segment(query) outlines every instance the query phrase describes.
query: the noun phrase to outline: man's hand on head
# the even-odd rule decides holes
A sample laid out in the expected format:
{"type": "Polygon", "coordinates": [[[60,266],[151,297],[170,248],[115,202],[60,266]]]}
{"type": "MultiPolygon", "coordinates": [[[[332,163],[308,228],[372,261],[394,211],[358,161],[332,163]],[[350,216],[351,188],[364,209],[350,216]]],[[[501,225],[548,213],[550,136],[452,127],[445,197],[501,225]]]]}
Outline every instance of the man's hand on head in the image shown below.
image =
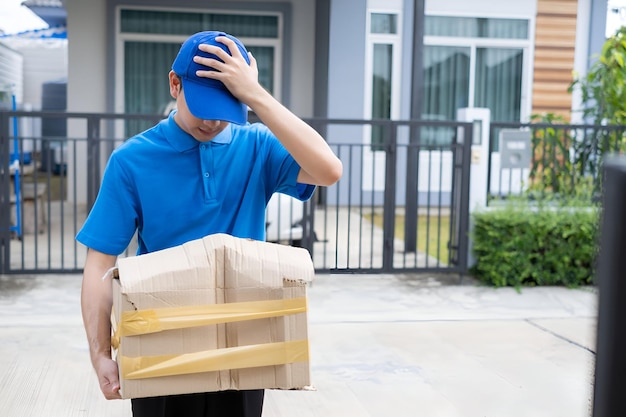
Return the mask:
{"type": "Polygon", "coordinates": [[[250,63],[249,65],[234,41],[224,36],[220,36],[215,39],[226,46],[230,52],[230,54],[221,48],[217,46],[206,44],[201,44],[197,47],[202,51],[215,56],[220,60],[196,55],[193,59],[195,63],[205,66],[212,69],[196,71],[197,76],[218,80],[222,82],[234,96],[244,103],[249,104],[255,97],[258,94],[265,91],[258,81],[258,68],[256,60],[251,53],[247,53],[250,63]]]}

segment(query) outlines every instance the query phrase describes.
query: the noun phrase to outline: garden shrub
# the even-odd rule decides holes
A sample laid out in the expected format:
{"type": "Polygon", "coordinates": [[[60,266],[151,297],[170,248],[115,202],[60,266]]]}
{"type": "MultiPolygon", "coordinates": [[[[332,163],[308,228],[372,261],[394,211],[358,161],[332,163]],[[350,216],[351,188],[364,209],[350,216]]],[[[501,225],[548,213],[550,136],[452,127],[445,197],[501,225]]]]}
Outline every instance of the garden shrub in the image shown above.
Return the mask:
{"type": "Polygon", "coordinates": [[[476,262],[471,271],[475,278],[486,284],[499,287],[508,286],[564,285],[570,287],[592,284],[597,250],[598,220],[598,208],[535,207],[510,205],[505,207],[482,211],[473,214],[474,227],[472,232],[473,250],[476,262]]]}

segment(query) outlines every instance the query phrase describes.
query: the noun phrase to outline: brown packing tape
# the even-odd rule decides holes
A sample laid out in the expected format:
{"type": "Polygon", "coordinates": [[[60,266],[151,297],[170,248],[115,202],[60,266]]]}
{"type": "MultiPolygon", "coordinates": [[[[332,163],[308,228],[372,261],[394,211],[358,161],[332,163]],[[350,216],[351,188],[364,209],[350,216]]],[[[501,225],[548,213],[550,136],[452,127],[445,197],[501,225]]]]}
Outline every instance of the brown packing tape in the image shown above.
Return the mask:
{"type": "Polygon", "coordinates": [[[145,356],[133,358],[122,356],[118,358],[123,378],[131,380],[136,379],[150,378],[197,373],[246,368],[279,365],[300,362],[305,362],[309,360],[308,340],[298,340],[286,342],[268,343],[255,345],[226,348],[178,355],[145,356]]]}
{"type": "Polygon", "coordinates": [[[134,336],[168,330],[196,327],[205,325],[218,324],[282,316],[307,312],[306,297],[297,297],[299,298],[231,303],[197,306],[187,306],[122,312],[120,322],[116,327],[112,340],[112,346],[118,349],[121,336],[134,336]]]}

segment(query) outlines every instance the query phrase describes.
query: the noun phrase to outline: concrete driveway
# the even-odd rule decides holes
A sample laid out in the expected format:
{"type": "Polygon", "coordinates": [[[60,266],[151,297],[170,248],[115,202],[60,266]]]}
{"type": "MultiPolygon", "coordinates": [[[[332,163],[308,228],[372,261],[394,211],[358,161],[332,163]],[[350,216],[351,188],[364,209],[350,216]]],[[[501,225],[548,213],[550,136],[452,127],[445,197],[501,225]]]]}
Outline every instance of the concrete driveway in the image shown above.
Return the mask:
{"type": "MultiPolygon", "coordinates": [[[[593,382],[597,295],[593,288],[568,289],[557,287],[526,288],[522,290],[485,288],[468,279],[422,275],[319,275],[311,286],[309,310],[312,377],[316,391],[267,391],[264,417],[586,417],[591,415],[593,382]]],[[[79,308],[80,276],[76,275],[0,276],[0,416],[11,417],[130,416],[130,401],[105,401],[101,395],[89,361],[79,308]]]]}

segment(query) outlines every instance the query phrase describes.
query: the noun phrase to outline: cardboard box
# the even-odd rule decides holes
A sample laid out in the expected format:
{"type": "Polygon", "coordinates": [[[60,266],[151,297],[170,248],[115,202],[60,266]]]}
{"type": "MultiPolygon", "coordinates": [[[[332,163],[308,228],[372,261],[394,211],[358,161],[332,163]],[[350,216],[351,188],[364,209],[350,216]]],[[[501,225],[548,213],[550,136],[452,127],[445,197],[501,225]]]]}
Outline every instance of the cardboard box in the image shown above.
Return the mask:
{"type": "Polygon", "coordinates": [[[119,259],[113,286],[112,341],[119,367],[122,397],[131,398],[224,390],[265,389],[303,389],[310,385],[306,305],[306,284],[313,279],[314,269],[309,252],[301,248],[237,238],[223,234],[216,234],[168,249],[144,255],[119,259]]]}

